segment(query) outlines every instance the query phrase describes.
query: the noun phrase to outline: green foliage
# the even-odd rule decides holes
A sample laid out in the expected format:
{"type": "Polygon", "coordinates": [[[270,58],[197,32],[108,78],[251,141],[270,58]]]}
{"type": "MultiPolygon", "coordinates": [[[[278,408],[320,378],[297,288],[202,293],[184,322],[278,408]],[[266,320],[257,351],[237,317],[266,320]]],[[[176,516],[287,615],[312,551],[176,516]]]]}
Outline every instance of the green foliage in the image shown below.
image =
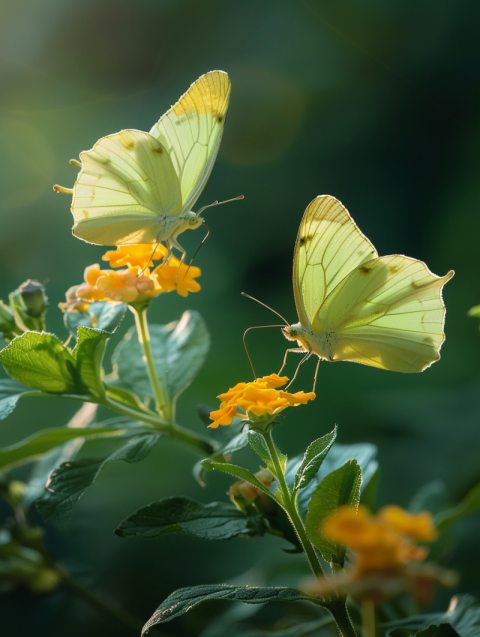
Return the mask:
{"type": "Polygon", "coordinates": [[[431,629],[433,632],[427,633],[429,637],[433,635],[440,637],[454,637],[450,630],[448,633],[445,628],[439,628],[443,623],[451,627],[462,637],[478,637],[480,626],[480,606],[472,596],[468,595],[459,595],[452,598],[449,609],[443,613],[430,613],[397,620],[383,624],[382,628],[385,629],[385,637],[393,637],[400,631],[398,634],[406,634],[402,631],[412,631],[417,635],[421,632],[431,629]],[[437,626],[439,632],[434,632],[437,626]]]}
{"type": "Polygon", "coordinates": [[[55,428],[47,429],[33,435],[13,445],[0,449],[0,470],[4,470],[23,463],[32,461],[42,455],[54,448],[76,438],[89,438],[118,436],[124,434],[125,430],[108,427],[102,427],[86,429],[87,428],[71,428],[61,427],[55,428]]]}
{"type": "Polygon", "coordinates": [[[158,608],[143,628],[142,635],[147,633],[153,626],[170,621],[184,614],[200,603],[212,600],[222,600],[240,602],[250,604],[261,604],[274,601],[279,602],[287,602],[306,601],[318,603],[318,598],[303,593],[295,589],[280,587],[244,587],[229,585],[201,585],[194,587],[179,589],[167,598],[158,608]]]}
{"type": "Polygon", "coordinates": [[[78,327],[90,327],[99,329],[111,333],[115,332],[117,328],[123,319],[126,313],[127,307],[127,303],[120,303],[104,301],[100,301],[91,304],[86,312],[64,312],[64,321],[65,325],[72,335],[76,336],[78,327]]]}
{"type": "Polygon", "coordinates": [[[468,312],[468,316],[474,317],[476,318],[480,318],[480,305],[479,305],[472,307],[468,312]]]}
{"type": "Polygon", "coordinates": [[[319,485],[312,496],[306,519],[306,530],[311,541],[319,550],[325,560],[329,562],[335,562],[343,567],[345,558],[346,547],[327,539],[323,533],[322,529],[325,519],[337,510],[340,505],[358,506],[362,476],[362,471],[356,460],[349,460],[345,465],[326,476],[319,485]]]}
{"type": "Polygon", "coordinates": [[[434,518],[435,524],[439,531],[443,531],[450,526],[465,516],[480,510],[480,483],[470,490],[462,501],[456,506],[450,509],[438,513],[434,518]]]}
{"type": "MultiPolygon", "coordinates": [[[[210,337],[204,321],[198,312],[192,311],[186,311],[180,320],[166,325],[154,325],[149,328],[151,345],[157,373],[162,389],[167,391],[172,403],[191,382],[203,364],[210,346],[210,337]]],[[[112,361],[121,385],[131,390],[143,398],[148,397],[154,398],[153,392],[143,358],[143,353],[134,327],[127,332],[124,339],[115,351],[112,361]]]]}
{"type": "Polygon", "coordinates": [[[183,532],[202,538],[212,540],[225,540],[242,535],[263,535],[265,529],[263,519],[260,515],[254,516],[247,516],[232,504],[221,502],[213,502],[206,505],[199,503],[192,499],[184,497],[170,497],[142,508],[121,523],[114,533],[122,537],[135,535],[147,538],[159,537],[172,533],[183,532]]]}
{"type": "Polygon", "coordinates": [[[458,633],[455,631],[451,625],[444,623],[442,624],[429,626],[427,629],[417,632],[415,637],[459,637],[458,633]]]}
{"type": "Polygon", "coordinates": [[[75,504],[89,486],[94,483],[108,463],[115,460],[121,460],[131,463],[141,461],[146,457],[158,440],[160,433],[143,433],[132,437],[121,447],[106,457],[100,458],[86,458],[75,461],[63,463],[53,472],[45,494],[42,499],[38,500],[36,505],[45,520],[56,523],[64,521],[68,519],[75,504]]]}
{"type": "Polygon", "coordinates": [[[277,629],[273,631],[257,630],[253,629],[234,633],[235,637],[307,637],[327,626],[332,624],[334,621],[332,617],[323,617],[318,619],[307,622],[295,623],[294,625],[290,625],[289,627],[277,629]]]}
{"type": "Polygon", "coordinates": [[[74,394],[78,391],[75,369],[76,363],[75,359],[69,351],[54,335],[46,333],[28,332],[16,338],[0,352],[0,361],[13,379],[35,389],[52,393],[74,394]]]}
{"type": "Polygon", "coordinates": [[[201,462],[203,468],[208,471],[213,470],[217,470],[232,475],[237,478],[248,482],[273,499],[277,500],[276,496],[270,491],[248,470],[242,467],[228,463],[222,462],[216,462],[209,458],[201,462]]]}
{"type": "MultiPolygon", "coordinates": [[[[248,433],[248,442],[253,450],[262,460],[271,473],[275,475],[277,473],[274,465],[271,459],[270,454],[263,435],[250,430],[248,433]]],[[[280,451],[276,445],[275,446],[282,471],[284,472],[287,464],[287,456],[280,451]]]]}
{"type": "Polygon", "coordinates": [[[0,379],[0,420],[5,419],[15,408],[18,401],[21,396],[29,394],[35,394],[29,388],[11,379],[0,379]]]}
{"type": "MultiPolygon", "coordinates": [[[[307,486],[298,492],[298,505],[302,518],[306,516],[311,498],[313,493],[325,476],[342,466],[351,459],[356,459],[362,470],[362,490],[366,487],[374,475],[378,467],[378,463],[376,459],[377,450],[375,446],[368,443],[364,443],[349,445],[342,445],[337,443],[331,447],[318,472],[307,486]]],[[[285,476],[290,488],[294,488],[295,475],[299,468],[303,460],[303,456],[299,455],[289,460],[285,476]]]]}
{"type": "Polygon", "coordinates": [[[36,281],[27,280],[16,290],[9,295],[10,306],[17,328],[21,331],[43,331],[45,328],[45,316],[48,305],[48,300],[45,294],[45,290],[43,285],[36,281]]]}
{"type": "Polygon", "coordinates": [[[337,432],[337,427],[335,426],[334,430],[330,433],[312,442],[306,451],[303,459],[295,474],[294,483],[294,490],[296,491],[305,488],[314,479],[333,444],[336,438],[337,432]]]}
{"type": "Polygon", "coordinates": [[[100,402],[104,397],[105,391],[102,379],[102,370],[101,366],[107,342],[110,337],[110,333],[91,328],[79,327],[77,335],[77,344],[72,354],[76,360],[76,372],[79,386],[83,387],[92,396],[100,402]]]}

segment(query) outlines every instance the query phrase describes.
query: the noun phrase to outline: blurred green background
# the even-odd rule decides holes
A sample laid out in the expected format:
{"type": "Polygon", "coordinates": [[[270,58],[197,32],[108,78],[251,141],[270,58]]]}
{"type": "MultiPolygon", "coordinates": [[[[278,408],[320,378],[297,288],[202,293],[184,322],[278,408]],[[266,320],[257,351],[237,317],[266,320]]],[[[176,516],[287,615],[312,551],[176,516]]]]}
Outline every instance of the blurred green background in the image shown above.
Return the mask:
{"type": "MultiPolygon", "coordinates": [[[[53,192],[53,183],[72,186],[77,172],[67,161],[105,135],[126,128],[148,129],[199,75],[216,68],[229,72],[232,83],[231,103],[219,157],[199,204],[244,194],[246,200],[204,213],[213,233],[195,261],[202,269],[202,292],[185,300],[170,293],[157,300],[150,311],[151,322],[165,323],[178,318],[185,309],[200,310],[212,333],[212,347],[206,366],[180,402],[178,422],[202,431],[195,404],[217,405],[215,396],[251,374],[241,340],[245,328],[277,321],[268,311],[239,295],[244,290],[296,322],[291,282],[292,255],[297,229],[305,207],[317,194],[332,194],[341,200],[381,255],[400,253],[423,260],[439,276],[454,268],[456,276],[445,288],[447,338],[440,362],[420,375],[403,375],[345,363],[320,365],[316,402],[288,415],[277,436],[282,447],[294,455],[338,423],[341,443],[370,441],[378,444],[382,473],[379,501],[407,505],[419,487],[434,479],[442,479],[453,502],[480,478],[480,375],[478,322],[465,314],[479,302],[480,166],[479,4],[473,0],[446,3],[333,0],[221,2],[217,0],[20,0],[0,3],[0,299],[30,276],[46,283],[51,306],[48,316],[49,330],[67,338],[58,305],[68,287],[82,281],[84,267],[99,260],[103,251],[71,236],[70,198],[53,192]]],[[[214,544],[178,536],[156,541],[122,540],[111,533],[119,521],[143,504],[172,494],[189,495],[204,502],[225,498],[229,480],[213,474],[205,491],[190,476],[194,455],[165,441],[141,464],[112,463],[77,505],[69,527],[49,530],[49,546],[86,586],[107,595],[146,621],[159,602],[177,587],[237,579],[243,583],[262,583],[268,569],[299,560],[280,551],[285,543],[267,538],[214,544]]],[[[120,628],[61,590],[47,597],[18,592],[2,598],[2,623],[19,635],[92,635],[124,635],[120,628]]],[[[0,444],[9,444],[43,428],[63,425],[78,405],[52,398],[24,400],[0,430],[0,444]]],[[[478,578],[480,518],[477,514],[457,528],[457,549],[448,562],[463,573],[459,589],[480,593],[478,578]]],[[[250,347],[259,373],[273,373],[280,366],[287,343],[278,329],[251,334],[250,347]]],[[[315,365],[311,360],[303,369],[296,389],[310,389],[315,365]]],[[[191,255],[201,239],[201,232],[183,234],[182,242],[191,255]]],[[[166,626],[171,635],[196,634],[187,621],[166,626]]],[[[256,467],[251,455],[242,459],[256,467]]]]}

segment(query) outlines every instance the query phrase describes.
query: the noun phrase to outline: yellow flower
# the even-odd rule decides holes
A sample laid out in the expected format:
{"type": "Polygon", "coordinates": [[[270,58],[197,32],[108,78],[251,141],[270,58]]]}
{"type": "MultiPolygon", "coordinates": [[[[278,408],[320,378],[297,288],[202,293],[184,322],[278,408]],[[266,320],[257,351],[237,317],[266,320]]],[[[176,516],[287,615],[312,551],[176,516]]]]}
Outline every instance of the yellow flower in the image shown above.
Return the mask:
{"type": "Polygon", "coordinates": [[[137,245],[119,246],[114,250],[110,250],[105,253],[102,258],[103,261],[108,261],[111,268],[125,267],[126,266],[134,267],[138,266],[142,270],[152,265],[152,261],[168,257],[168,249],[161,244],[157,245],[153,253],[153,244],[135,244],[137,245]]]}
{"type": "Polygon", "coordinates": [[[162,289],[162,291],[169,292],[176,289],[178,294],[184,297],[188,297],[188,292],[198,292],[201,288],[200,284],[193,279],[200,277],[201,271],[198,267],[190,266],[180,262],[176,257],[172,256],[169,261],[166,261],[156,267],[151,276],[156,277],[158,282],[162,289]]]}
{"type": "Polygon", "coordinates": [[[297,406],[315,398],[314,392],[307,393],[299,392],[293,394],[275,389],[286,384],[290,380],[286,377],[281,377],[276,374],[272,374],[255,380],[249,383],[242,382],[217,397],[221,400],[220,410],[211,412],[210,416],[213,421],[208,427],[215,428],[221,425],[230,425],[235,416],[246,417],[237,412],[237,406],[245,412],[247,418],[255,417],[260,418],[267,415],[272,416],[277,414],[288,406],[297,406]]]}
{"type": "Polygon", "coordinates": [[[356,579],[371,573],[400,572],[408,562],[425,560],[426,550],[412,543],[412,539],[427,541],[434,541],[436,534],[431,515],[425,511],[414,516],[395,506],[384,507],[377,516],[371,516],[365,506],[360,506],[357,512],[354,508],[346,505],[341,507],[326,520],[323,527],[326,537],[333,541],[348,545],[356,554],[354,564],[354,572],[356,579]]]}
{"type": "Polygon", "coordinates": [[[191,292],[200,291],[200,284],[194,280],[202,274],[198,267],[188,267],[173,256],[166,260],[169,253],[163,245],[159,244],[152,257],[153,244],[140,244],[129,246],[120,246],[115,250],[108,250],[102,258],[113,267],[127,266],[121,270],[101,270],[99,264],[94,264],[85,268],[84,283],[69,289],[66,303],[59,304],[62,311],[86,311],[89,303],[97,301],[113,301],[133,304],[147,302],[162,293],[177,290],[178,294],[185,297],[191,292]],[[156,260],[165,259],[152,273],[148,266],[152,260],[156,260]]]}

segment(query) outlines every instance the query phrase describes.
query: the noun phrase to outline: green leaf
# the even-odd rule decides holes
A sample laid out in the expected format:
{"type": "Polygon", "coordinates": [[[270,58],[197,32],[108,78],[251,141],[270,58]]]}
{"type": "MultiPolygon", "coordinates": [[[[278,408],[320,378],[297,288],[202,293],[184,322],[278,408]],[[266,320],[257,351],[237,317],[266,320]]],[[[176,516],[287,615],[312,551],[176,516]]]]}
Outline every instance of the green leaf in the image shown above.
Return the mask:
{"type": "Polygon", "coordinates": [[[147,538],[157,538],[171,533],[184,532],[202,538],[212,540],[226,540],[244,534],[264,535],[264,525],[262,516],[248,517],[231,503],[215,502],[205,505],[189,498],[175,496],[152,503],[142,508],[121,523],[114,533],[122,537],[135,535],[147,538]]]}
{"type": "Polygon", "coordinates": [[[0,352],[0,361],[4,366],[9,375],[15,380],[35,389],[47,392],[56,393],[75,394],[77,390],[75,369],[76,361],[67,349],[54,335],[46,333],[28,332],[12,340],[7,347],[0,352]]]}
{"type": "MultiPolygon", "coordinates": [[[[180,320],[166,325],[153,325],[149,327],[152,350],[158,376],[162,387],[167,389],[169,395],[173,403],[178,396],[191,382],[203,364],[210,346],[210,337],[203,319],[197,311],[185,311],[180,320]]],[[[131,328],[126,334],[124,339],[117,348],[112,361],[117,372],[120,383],[130,389],[141,397],[150,397],[154,398],[135,328],[131,328]]]]}
{"type": "Polygon", "coordinates": [[[480,305],[479,305],[472,307],[468,312],[468,316],[479,318],[480,318],[480,305]]]}
{"type": "Polygon", "coordinates": [[[116,402],[128,407],[147,414],[151,416],[157,416],[157,414],[146,408],[137,395],[124,388],[105,384],[104,385],[107,397],[116,402]]]}
{"type": "Polygon", "coordinates": [[[294,490],[299,490],[304,488],[314,479],[336,438],[337,434],[337,427],[335,426],[334,430],[330,433],[318,439],[310,444],[306,451],[303,459],[295,475],[294,484],[294,490]]]}
{"type": "Polygon", "coordinates": [[[123,460],[130,463],[143,460],[157,442],[161,434],[153,433],[134,436],[124,445],[105,458],[86,458],[71,462],[63,463],[52,473],[47,487],[47,491],[41,500],[37,500],[37,507],[45,520],[56,523],[67,520],[75,504],[89,486],[93,484],[108,463],[115,460],[123,460]]]}
{"type": "Polygon", "coordinates": [[[0,379],[0,420],[5,419],[14,409],[19,399],[23,395],[36,393],[31,391],[31,389],[11,379],[0,379]]]}
{"type": "Polygon", "coordinates": [[[470,490],[463,500],[455,507],[439,513],[434,517],[435,524],[440,532],[442,531],[462,518],[469,514],[480,510],[480,483],[470,490]]]}
{"type": "Polygon", "coordinates": [[[231,585],[201,585],[194,587],[179,589],[168,597],[158,608],[142,629],[142,635],[146,634],[153,626],[169,621],[184,614],[200,603],[211,600],[222,600],[254,604],[261,604],[272,601],[283,602],[309,601],[318,604],[318,598],[306,594],[296,589],[280,587],[243,587],[231,585]]]}
{"type": "Polygon", "coordinates": [[[276,496],[270,491],[247,469],[229,463],[215,462],[213,459],[209,458],[202,461],[201,463],[204,469],[208,471],[211,470],[217,470],[232,475],[237,478],[248,482],[256,487],[261,491],[275,500],[277,500],[276,496]]]}
{"type": "Polygon", "coordinates": [[[322,531],[323,524],[326,518],[337,510],[340,505],[358,506],[362,476],[361,469],[356,460],[350,460],[340,468],[326,476],[317,488],[312,496],[306,519],[306,530],[311,541],[319,550],[326,561],[336,563],[343,567],[346,550],[345,546],[331,541],[325,537],[322,531]]]}
{"type": "MultiPolygon", "coordinates": [[[[249,431],[248,434],[248,442],[253,450],[262,460],[270,471],[276,476],[276,471],[273,462],[271,461],[270,454],[263,435],[257,432],[249,431]]],[[[287,462],[287,457],[278,448],[274,442],[283,473],[285,470],[287,462]]]]}
{"type": "MultiPolygon", "coordinates": [[[[227,441],[225,445],[217,450],[210,457],[212,460],[221,461],[225,459],[225,457],[230,455],[237,451],[242,449],[248,445],[248,431],[245,429],[227,441]]],[[[205,476],[205,470],[202,465],[202,459],[194,465],[193,472],[194,477],[202,487],[206,487],[205,476]]]]}
{"type": "Polygon", "coordinates": [[[77,335],[77,343],[72,354],[76,360],[76,369],[78,381],[95,399],[100,400],[104,397],[105,391],[102,379],[102,362],[107,342],[110,337],[110,333],[91,328],[83,327],[79,327],[77,335]]]}
{"type": "MultiPolygon", "coordinates": [[[[385,637],[393,637],[397,631],[402,631],[405,635],[404,631],[412,631],[419,635],[418,631],[427,631],[432,625],[440,627],[443,623],[449,625],[462,637],[477,637],[480,633],[480,607],[477,601],[471,595],[459,595],[452,598],[450,602],[449,609],[443,613],[430,613],[397,620],[383,624],[382,627],[385,631],[385,637]]],[[[443,632],[439,633],[439,637],[454,637],[443,632]]]]}
{"type": "Polygon", "coordinates": [[[416,633],[415,637],[460,637],[451,625],[444,623],[437,625],[432,625],[425,629],[416,633]]]}
{"type": "Polygon", "coordinates": [[[114,302],[100,301],[91,304],[86,312],[64,312],[64,323],[68,330],[75,336],[77,335],[77,329],[82,326],[87,327],[96,328],[110,333],[114,333],[125,315],[127,308],[127,304],[114,302]]]}
{"type": "Polygon", "coordinates": [[[77,438],[119,436],[125,433],[125,430],[108,427],[88,428],[74,428],[62,427],[47,429],[32,435],[16,444],[6,447],[0,449],[0,469],[4,470],[13,466],[34,460],[55,447],[62,445],[70,440],[77,438]]]}
{"type": "MultiPolygon", "coordinates": [[[[336,443],[332,447],[316,475],[309,484],[298,492],[297,500],[301,516],[305,517],[308,510],[311,497],[313,493],[325,476],[342,466],[350,459],[356,459],[362,470],[362,489],[364,489],[374,475],[378,467],[378,463],[375,458],[377,450],[374,444],[364,443],[349,445],[343,445],[336,443]]],[[[303,456],[300,455],[288,461],[285,477],[290,488],[293,489],[294,485],[295,475],[299,468],[303,460],[303,456]]]]}
{"type": "Polygon", "coordinates": [[[435,515],[446,510],[448,507],[448,502],[445,484],[439,480],[434,480],[427,483],[420,488],[409,503],[408,510],[413,513],[418,513],[426,510],[435,515]]]}
{"type": "Polygon", "coordinates": [[[380,480],[380,469],[377,467],[376,471],[372,475],[368,483],[362,491],[361,496],[361,503],[374,512],[377,510],[377,493],[380,480]]]}

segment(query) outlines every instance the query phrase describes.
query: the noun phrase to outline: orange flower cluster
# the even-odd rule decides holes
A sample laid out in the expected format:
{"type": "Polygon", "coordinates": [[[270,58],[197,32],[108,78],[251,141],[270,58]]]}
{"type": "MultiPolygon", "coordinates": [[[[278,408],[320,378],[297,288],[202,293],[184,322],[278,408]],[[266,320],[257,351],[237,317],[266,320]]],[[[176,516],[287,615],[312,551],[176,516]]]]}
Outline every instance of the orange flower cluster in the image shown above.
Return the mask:
{"type": "Polygon", "coordinates": [[[288,378],[273,374],[248,383],[241,382],[227,392],[218,396],[221,401],[220,410],[210,412],[210,418],[214,421],[208,426],[215,429],[220,425],[230,425],[235,416],[245,418],[245,414],[239,413],[237,407],[244,411],[249,419],[275,415],[289,406],[298,406],[316,398],[313,392],[306,393],[302,391],[294,394],[276,389],[283,386],[288,382],[288,378]]]}
{"type": "Polygon", "coordinates": [[[427,554],[426,550],[415,545],[413,541],[430,542],[436,540],[437,534],[430,512],[411,514],[397,506],[385,506],[377,516],[372,516],[366,507],[360,506],[357,510],[347,505],[341,507],[325,521],[323,529],[325,536],[333,541],[348,545],[356,554],[354,565],[354,577],[359,578],[367,574],[400,572],[407,562],[424,560],[427,554]]]}
{"type": "Polygon", "coordinates": [[[173,256],[167,259],[169,252],[163,245],[159,244],[152,255],[152,244],[140,244],[128,246],[120,246],[115,250],[108,250],[101,259],[109,262],[111,268],[125,268],[120,270],[101,269],[99,264],[88,266],[85,270],[83,283],[70,289],[67,293],[67,302],[60,305],[61,309],[71,311],[85,311],[89,303],[97,301],[114,301],[130,303],[139,303],[150,300],[163,292],[177,291],[179,295],[186,297],[189,292],[199,292],[200,286],[196,280],[202,272],[196,267],[189,267],[173,256]],[[163,259],[163,262],[151,271],[152,261],[163,259]]]}

